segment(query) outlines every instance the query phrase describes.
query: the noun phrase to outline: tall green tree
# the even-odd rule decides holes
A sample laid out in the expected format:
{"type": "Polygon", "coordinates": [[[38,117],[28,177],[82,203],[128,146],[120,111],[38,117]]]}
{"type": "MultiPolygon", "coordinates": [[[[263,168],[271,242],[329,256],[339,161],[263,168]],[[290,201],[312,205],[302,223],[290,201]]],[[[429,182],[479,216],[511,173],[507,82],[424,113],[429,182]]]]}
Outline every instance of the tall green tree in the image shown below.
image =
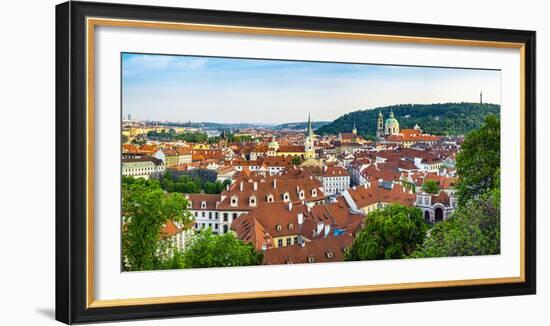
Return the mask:
{"type": "Polygon", "coordinates": [[[428,193],[433,194],[438,194],[440,189],[439,187],[439,183],[437,181],[433,180],[429,180],[425,181],[422,187],[422,190],[428,193]]]}
{"type": "Polygon", "coordinates": [[[184,263],[187,268],[222,267],[260,265],[263,259],[263,253],[255,249],[251,243],[245,243],[238,239],[231,233],[226,233],[222,235],[213,235],[210,229],[206,229],[195,236],[191,245],[184,251],[184,263]]]}
{"type": "Polygon", "coordinates": [[[490,193],[487,193],[475,200],[471,200],[465,205],[457,210],[450,219],[436,224],[430,231],[430,232],[424,243],[410,256],[415,258],[430,257],[468,256],[475,255],[492,255],[500,253],[500,190],[495,190],[490,193]]]}
{"type": "Polygon", "coordinates": [[[500,187],[500,119],[496,116],[488,116],[485,120],[485,124],[480,128],[471,132],[466,136],[456,160],[456,164],[457,172],[460,177],[457,189],[459,204],[464,205],[469,201],[493,189],[500,187]]]}
{"type": "Polygon", "coordinates": [[[365,222],[365,226],[362,231],[358,234],[352,245],[346,253],[345,259],[349,261],[389,259],[397,259],[404,258],[411,254],[423,241],[426,235],[427,226],[424,221],[421,210],[415,207],[408,207],[396,204],[388,206],[381,210],[374,211],[367,216],[365,222]]]}
{"type": "Polygon", "coordinates": [[[301,164],[301,160],[299,156],[293,156],[291,160],[291,163],[294,165],[299,165],[301,164]]]}
{"type": "Polygon", "coordinates": [[[187,208],[187,200],[179,193],[165,193],[160,186],[159,182],[155,180],[148,180],[124,178],[122,185],[122,209],[123,221],[122,250],[125,268],[132,271],[141,270],[153,270],[165,268],[167,263],[172,258],[167,253],[169,243],[162,238],[161,230],[168,220],[187,224],[193,219],[187,208]]]}

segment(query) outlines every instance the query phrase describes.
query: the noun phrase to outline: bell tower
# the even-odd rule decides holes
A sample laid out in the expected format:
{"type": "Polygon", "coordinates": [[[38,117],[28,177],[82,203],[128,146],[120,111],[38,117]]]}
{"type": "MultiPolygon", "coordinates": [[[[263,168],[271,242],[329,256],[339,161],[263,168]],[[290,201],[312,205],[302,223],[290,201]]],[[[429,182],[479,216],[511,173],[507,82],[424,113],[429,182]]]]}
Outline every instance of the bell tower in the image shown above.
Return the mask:
{"type": "Polygon", "coordinates": [[[383,116],[380,109],[377,123],[377,130],[376,135],[379,140],[383,138],[384,136],[384,127],[383,116]]]}

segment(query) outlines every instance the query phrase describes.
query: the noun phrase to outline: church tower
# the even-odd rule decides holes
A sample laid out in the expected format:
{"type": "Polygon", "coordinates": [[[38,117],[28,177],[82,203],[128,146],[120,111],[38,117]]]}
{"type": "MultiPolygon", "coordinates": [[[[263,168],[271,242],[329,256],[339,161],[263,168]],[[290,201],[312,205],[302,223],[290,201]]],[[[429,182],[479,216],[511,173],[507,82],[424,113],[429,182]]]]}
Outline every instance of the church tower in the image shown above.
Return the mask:
{"type": "Polygon", "coordinates": [[[311,120],[310,113],[308,116],[307,132],[306,133],[304,148],[305,146],[305,157],[306,159],[315,157],[314,141],[314,137],[311,120]]]}
{"type": "Polygon", "coordinates": [[[393,110],[391,110],[390,113],[389,117],[385,122],[385,126],[384,124],[385,130],[385,135],[391,135],[398,134],[400,131],[398,120],[396,119],[394,115],[393,110]]]}
{"type": "Polygon", "coordinates": [[[383,138],[384,136],[384,127],[383,116],[380,110],[379,112],[377,124],[377,128],[376,135],[379,140],[383,138]]]}
{"type": "Polygon", "coordinates": [[[352,133],[355,135],[357,135],[357,131],[355,121],[354,123],[354,127],[353,125],[352,133]]]}
{"type": "Polygon", "coordinates": [[[481,90],[480,93],[480,104],[483,104],[483,95],[481,90]]]}

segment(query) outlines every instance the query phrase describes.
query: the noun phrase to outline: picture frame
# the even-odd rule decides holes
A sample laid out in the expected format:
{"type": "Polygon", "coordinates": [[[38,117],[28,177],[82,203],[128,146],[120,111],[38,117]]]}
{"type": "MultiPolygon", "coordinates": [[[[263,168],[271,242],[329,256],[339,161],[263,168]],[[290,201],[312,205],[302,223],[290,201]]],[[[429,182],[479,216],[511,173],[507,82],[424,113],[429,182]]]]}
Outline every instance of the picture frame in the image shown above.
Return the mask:
{"type": "Polygon", "coordinates": [[[536,92],[535,64],[536,54],[536,33],[532,31],[374,21],[176,8],[71,1],[56,5],[56,319],[67,324],[135,319],[259,312],[458,299],[532,294],[536,294],[536,92]],[[519,58],[519,113],[520,155],[518,159],[520,168],[520,202],[519,231],[519,276],[472,279],[328,287],[175,296],[154,296],[98,300],[95,295],[97,258],[94,253],[97,226],[94,222],[94,214],[100,203],[94,202],[95,188],[95,161],[100,149],[94,147],[94,139],[105,127],[96,124],[94,109],[99,101],[94,95],[97,63],[94,59],[97,28],[104,26],[128,29],[166,31],[190,31],[254,37],[272,36],[306,40],[310,39],[349,40],[367,42],[389,42],[407,46],[474,47],[484,49],[510,49],[518,52],[519,58]]]}

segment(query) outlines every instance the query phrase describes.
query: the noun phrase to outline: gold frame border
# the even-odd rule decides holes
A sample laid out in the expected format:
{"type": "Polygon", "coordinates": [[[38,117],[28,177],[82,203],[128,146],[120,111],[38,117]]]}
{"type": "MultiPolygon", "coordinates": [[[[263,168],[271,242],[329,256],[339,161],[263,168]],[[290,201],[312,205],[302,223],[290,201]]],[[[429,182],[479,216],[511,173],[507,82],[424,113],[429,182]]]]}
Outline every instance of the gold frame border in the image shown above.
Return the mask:
{"type": "Polygon", "coordinates": [[[292,29],[269,28],[240,26],[132,20],[86,17],[86,61],[87,149],[87,183],[86,250],[86,308],[94,308],[176,303],[239,299],[266,298],[311,295],[413,289],[515,283],[525,282],[525,43],[470,40],[374,34],[350,33],[292,29]],[[95,300],[94,291],[94,192],[94,113],[94,32],[96,26],[106,26],[162,29],[211,32],[237,33],[263,35],[358,40],[456,46],[466,46],[519,49],[520,55],[520,197],[520,277],[511,277],[421,282],[317,288],[246,292],[158,297],[100,300],[95,300]]]}

